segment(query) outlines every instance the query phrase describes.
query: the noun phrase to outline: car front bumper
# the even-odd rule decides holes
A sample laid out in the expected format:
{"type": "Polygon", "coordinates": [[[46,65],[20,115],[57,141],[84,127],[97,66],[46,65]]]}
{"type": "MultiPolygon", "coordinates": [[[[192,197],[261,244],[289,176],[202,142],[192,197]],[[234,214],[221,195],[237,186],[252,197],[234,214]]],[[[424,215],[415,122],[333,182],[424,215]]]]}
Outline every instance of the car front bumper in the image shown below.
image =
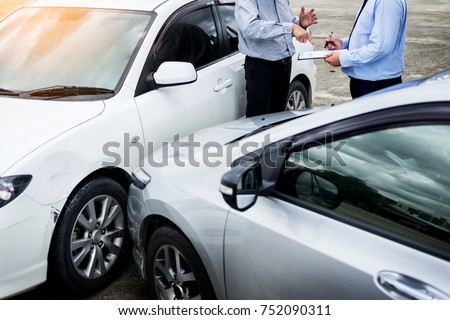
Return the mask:
{"type": "Polygon", "coordinates": [[[0,255],[2,263],[0,263],[0,298],[4,298],[15,295],[34,287],[46,281],[47,275],[47,259],[51,238],[59,213],[55,206],[39,204],[25,194],[21,194],[18,198],[0,209],[0,255]]]}

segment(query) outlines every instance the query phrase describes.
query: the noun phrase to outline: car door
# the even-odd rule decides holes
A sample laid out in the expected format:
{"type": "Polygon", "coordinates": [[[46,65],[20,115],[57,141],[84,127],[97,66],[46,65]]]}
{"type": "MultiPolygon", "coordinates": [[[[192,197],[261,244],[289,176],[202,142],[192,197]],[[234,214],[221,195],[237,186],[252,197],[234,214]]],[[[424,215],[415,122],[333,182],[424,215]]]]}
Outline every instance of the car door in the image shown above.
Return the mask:
{"type": "Polygon", "coordinates": [[[246,96],[244,65],[245,57],[239,50],[238,45],[238,37],[237,28],[238,28],[234,13],[235,9],[234,3],[226,3],[216,6],[221,23],[221,30],[225,40],[224,45],[225,45],[230,68],[232,68],[234,72],[234,79],[238,109],[238,118],[245,116],[246,96]]]}
{"type": "Polygon", "coordinates": [[[267,197],[259,197],[255,205],[245,212],[231,211],[227,222],[225,242],[225,275],[228,299],[449,299],[450,243],[450,148],[447,141],[450,131],[450,116],[448,105],[407,107],[371,114],[371,121],[367,122],[367,117],[353,118],[295,138],[291,151],[287,154],[277,182],[276,191],[267,197]]]}
{"type": "Polygon", "coordinates": [[[200,7],[198,1],[192,5],[183,7],[168,20],[152,48],[149,57],[151,71],[155,71],[160,64],[165,61],[178,61],[191,62],[196,69],[197,79],[192,83],[181,85],[164,87],[140,92],[135,99],[141,116],[146,143],[148,144],[154,141],[173,141],[177,135],[184,136],[198,129],[234,119],[241,115],[237,94],[236,79],[236,60],[235,55],[230,56],[225,47],[220,22],[215,7],[211,4],[200,7]]]}

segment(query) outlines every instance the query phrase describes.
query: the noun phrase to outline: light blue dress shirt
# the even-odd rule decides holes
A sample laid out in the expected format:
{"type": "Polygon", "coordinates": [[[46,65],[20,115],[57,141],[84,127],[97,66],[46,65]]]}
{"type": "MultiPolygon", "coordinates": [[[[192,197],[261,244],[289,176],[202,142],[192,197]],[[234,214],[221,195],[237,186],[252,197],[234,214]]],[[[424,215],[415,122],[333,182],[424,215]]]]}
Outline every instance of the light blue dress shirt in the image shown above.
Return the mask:
{"type": "Polygon", "coordinates": [[[272,61],[276,61],[293,56],[295,52],[295,48],[293,44],[292,23],[300,24],[299,20],[294,14],[291,8],[288,0],[237,0],[235,4],[235,16],[238,26],[239,48],[242,53],[248,56],[272,61]]]}
{"type": "Polygon", "coordinates": [[[351,35],[350,44],[348,38],[343,39],[343,49],[349,49],[340,52],[340,62],[342,67],[342,71],[349,76],[354,78],[373,81],[399,77],[404,69],[404,53],[406,33],[407,7],[406,0],[368,0],[355,26],[351,35]]]}

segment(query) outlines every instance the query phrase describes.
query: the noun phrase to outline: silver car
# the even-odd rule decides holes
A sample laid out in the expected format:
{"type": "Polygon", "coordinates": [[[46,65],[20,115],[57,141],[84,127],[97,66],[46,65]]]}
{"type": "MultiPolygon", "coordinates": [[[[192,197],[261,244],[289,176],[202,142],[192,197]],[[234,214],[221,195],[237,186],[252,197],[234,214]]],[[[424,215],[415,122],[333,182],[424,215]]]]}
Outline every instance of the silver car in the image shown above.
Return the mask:
{"type": "Polygon", "coordinates": [[[134,243],[134,256],[143,278],[148,279],[152,296],[158,299],[450,299],[450,170],[450,76],[448,71],[424,81],[411,83],[334,107],[300,112],[288,112],[239,120],[203,130],[159,149],[147,165],[134,171],[128,204],[129,226],[134,243]]]}

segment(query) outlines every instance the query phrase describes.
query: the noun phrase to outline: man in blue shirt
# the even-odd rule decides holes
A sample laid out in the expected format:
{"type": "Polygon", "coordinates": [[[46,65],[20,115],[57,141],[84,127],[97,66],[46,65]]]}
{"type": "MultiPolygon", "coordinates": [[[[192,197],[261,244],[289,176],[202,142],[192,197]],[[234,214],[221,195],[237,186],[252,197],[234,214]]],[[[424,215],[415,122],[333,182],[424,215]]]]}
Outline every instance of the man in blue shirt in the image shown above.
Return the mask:
{"type": "Polygon", "coordinates": [[[301,7],[299,18],[294,16],[288,0],[236,0],[235,15],[238,26],[239,48],[242,53],[246,55],[245,64],[245,73],[247,96],[247,103],[246,116],[248,117],[285,110],[291,71],[291,58],[295,52],[295,48],[293,44],[293,37],[302,42],[309,41],[314,44],[311,35],[304,29],[311,25],[319,22],[313,8],[307,12],[301,7]]]}
{"type": "Polygon", "coordinates": [[[353,98],[402,82],[401,75],[404,68],[404,54],[406,31],[407,9],[406,0],[364,0],[351,32],[349,38],[326,38],[327,48],[331,50],[344,49],[338,52],[331,53],[325,56],[325,61],[335,67],[342,66],[342,71],[350,77],[350,91],[353,98]]]}

